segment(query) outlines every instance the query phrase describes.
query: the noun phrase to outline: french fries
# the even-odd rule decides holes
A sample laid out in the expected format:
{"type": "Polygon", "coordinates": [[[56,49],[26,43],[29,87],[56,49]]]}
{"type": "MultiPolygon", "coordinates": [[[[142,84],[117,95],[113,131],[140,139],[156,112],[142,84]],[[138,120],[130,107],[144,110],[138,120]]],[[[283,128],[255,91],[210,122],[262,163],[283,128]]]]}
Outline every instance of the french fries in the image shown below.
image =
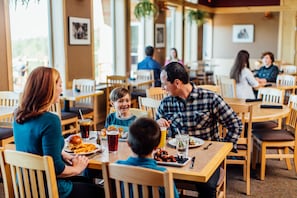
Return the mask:
{"type": "Polygon", "coordinates": [[[96,150],[96,146],[94,144],[88,143],[84,143],[82,144],[78,147],[74,148],[69,148],[70,150],[77,154],[90,152],[96,150]]]}

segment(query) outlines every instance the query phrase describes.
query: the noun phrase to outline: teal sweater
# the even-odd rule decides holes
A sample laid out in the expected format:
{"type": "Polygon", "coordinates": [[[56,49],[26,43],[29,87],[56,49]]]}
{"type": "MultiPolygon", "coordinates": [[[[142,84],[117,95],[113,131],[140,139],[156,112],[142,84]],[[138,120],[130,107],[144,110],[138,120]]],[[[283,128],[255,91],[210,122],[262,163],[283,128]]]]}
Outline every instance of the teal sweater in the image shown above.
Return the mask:
{"type": "MultiPolygon", "coordinates": [[[[63,161],[61,153],[64,146],[64,139],[62,135],[62,131],[61,124],[60,120],[58,116],[50,112],[46,112],[41,115],[35,118],[29,120],[22,124],[19,124],[15,122],[13,124],[14,137],[16,146],[16,150],[41,155],[47,155],[52,157],[54,162],[56,176],[60,174],[64,171],[65,167],[65,162],[63,161]]],[[[71,181],[62,179],[57,179],[58,190],[59,192],[59,197],[63,198],[68,196],[72,190],[72,185],[71,181]]]]}

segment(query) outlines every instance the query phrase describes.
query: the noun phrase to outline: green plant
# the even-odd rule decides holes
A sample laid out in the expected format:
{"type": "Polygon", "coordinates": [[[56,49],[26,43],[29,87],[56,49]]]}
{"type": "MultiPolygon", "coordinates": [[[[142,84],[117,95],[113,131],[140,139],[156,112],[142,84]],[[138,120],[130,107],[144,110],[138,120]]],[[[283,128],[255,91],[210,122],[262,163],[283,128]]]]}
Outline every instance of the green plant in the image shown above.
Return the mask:
{"type": "Polygon", "coordinates": [[[206,12],[199,10],[190,10],[188,13],[188,17],[191,24],[194,21],[198,26],[202,25],[205,21],[205,17],[206,18],[208,14],[206,12]]]}
{"type": "MultiPolygon", "coordinates": [[[[12,1],[15,5],[16,8],[18,3],[19,3],[23,6],[26,5],[24,6],[28,6],[28,5],[30,1],[30,0],[16,0],[12,1]]],[[[32,1],[39,3],[40,0],[31,0],[32,1]]]]}
{"type": "Polygon", "coordinates": [[[143,18],[141,17],[152,16],[156,19],[159,13],[159,8],[157,4],[153,3],[148,0],[142,0],[135,6],[134,13],[135,17],[138,19],[143,18]]]}

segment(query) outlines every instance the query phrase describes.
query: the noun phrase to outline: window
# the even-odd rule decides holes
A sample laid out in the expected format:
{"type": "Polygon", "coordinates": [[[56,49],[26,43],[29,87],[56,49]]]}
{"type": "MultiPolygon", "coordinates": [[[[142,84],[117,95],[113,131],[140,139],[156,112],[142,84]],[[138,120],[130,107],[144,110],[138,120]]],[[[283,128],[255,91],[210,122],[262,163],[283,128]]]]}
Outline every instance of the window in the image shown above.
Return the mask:
{"type": "Polygon", "coordinates": [[[11,39],[12,50],[13,80],[13,89],[18,92],[23,90],[23,87],[27,78],[28,73],[30,73],[35,67],[40,66],[49,66],[49,42],[48,9],[48,1],[39,1],[38,3],[34,1],[29,1],[28,6],[22,5],[19,1],[16,6],[11,0],[10,7],[10,17],[11,39]]]}
{"type": "Polygon", "coordinates": [[[106,76],[114,73],[113,52],[112,31],[111,14],[111,0],[93,0],[94,26],[94,44],[95,78],[97,83],[106,83],[106,76]]]}
{"type": "MultiPolygon", "coordinates": [[[[185,28],[185,41],[184,46],[185,44],[185,50],[184,63],[192,64],[190,63],[195,62],[198,60],[198,46],[197,48],[198,42],[198,27],[196,23],[191,23],[188,18],[189,17],[186,17],[185,28]]],[[[186,14],[187,16],[187,11],[186,14]]]]}

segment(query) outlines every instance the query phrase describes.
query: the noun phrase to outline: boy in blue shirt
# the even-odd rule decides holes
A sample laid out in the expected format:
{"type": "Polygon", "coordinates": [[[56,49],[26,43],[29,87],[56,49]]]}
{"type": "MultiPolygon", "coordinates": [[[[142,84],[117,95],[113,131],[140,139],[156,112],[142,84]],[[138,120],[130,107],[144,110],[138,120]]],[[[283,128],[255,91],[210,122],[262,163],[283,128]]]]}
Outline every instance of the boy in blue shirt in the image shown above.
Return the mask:
{"type": "MultiPolygon", "coordinates": [[[[128,140],[128,144],[131,149],[136,156],[131,156],[126,160],[118,160],[117,163],[122,164],[128,165],[139,166],[156,170],[161,171],[166,171],[166,168],[158,166],[156,162],[152,157],[152,153],[157,147],[160,141],[161,135],[160,129],[157,123],[152,119],[143,117],[138,119],[131,125],[129,129],[128,140]]],[[[160,197],[165,197],[164,191],[163,187],[159,189],[160,197]]],[[[177,189],[174,186],[174,198],[178,198],[179,196],[177,189]]]]}

